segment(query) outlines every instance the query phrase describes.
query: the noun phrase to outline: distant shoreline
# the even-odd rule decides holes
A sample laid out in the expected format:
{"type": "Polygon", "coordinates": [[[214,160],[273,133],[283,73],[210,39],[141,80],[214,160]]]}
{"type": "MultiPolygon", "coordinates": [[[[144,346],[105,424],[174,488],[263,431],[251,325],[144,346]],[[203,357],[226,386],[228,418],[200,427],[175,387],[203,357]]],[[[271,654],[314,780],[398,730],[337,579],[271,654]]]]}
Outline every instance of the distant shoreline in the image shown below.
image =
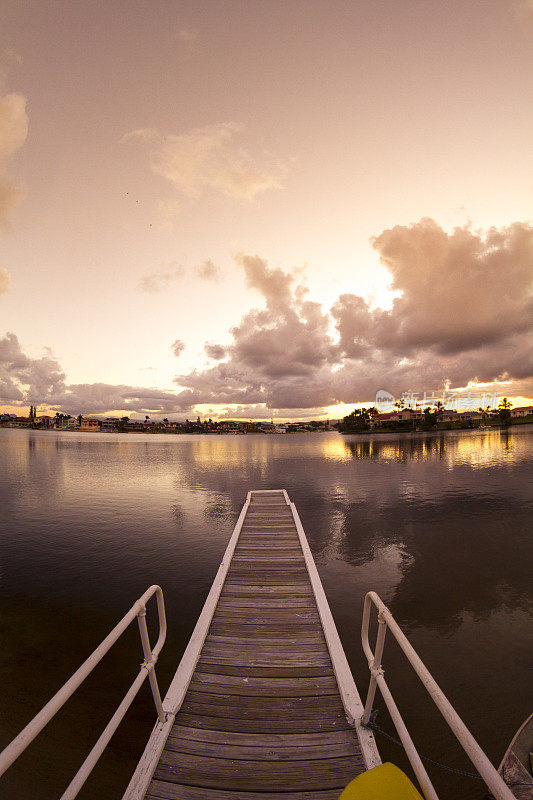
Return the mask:
{"type": "Polygon", "coordinates": [[[500,430],[521,425],[533,425],[533,418],[531,419],[520,419],[507,423],[498,423],[482,426],[447,425],[445,424],[441,427],[423,428],[377,427],[364,430],[340,431],[341,435],[359,435],[401,433],[411,434],[420,433],[438,433],[452,431],[483,431],[500,430]]]}

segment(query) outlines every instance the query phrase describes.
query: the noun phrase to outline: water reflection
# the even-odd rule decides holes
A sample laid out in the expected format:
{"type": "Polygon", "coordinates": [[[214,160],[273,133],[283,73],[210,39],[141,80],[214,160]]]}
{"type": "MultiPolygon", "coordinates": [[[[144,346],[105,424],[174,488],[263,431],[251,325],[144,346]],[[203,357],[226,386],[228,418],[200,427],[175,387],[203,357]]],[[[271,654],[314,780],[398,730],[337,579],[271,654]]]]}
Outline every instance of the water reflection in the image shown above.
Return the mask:
{"type": "Polygon", "coordinates": [[[378,434],[354,437],[346,435],[343,442],[346,449],[354,459],[374,458],[404,462],[414,460],[426,460],[436,458],[445,460],[450,468],[460,463],[468,464],[473,467],[485,467],[522,460],[527,454],[527,437],[522,433],[512,431],[502,430],[485,431],[433,433],[415,435],[405,434],[390,436],[386,434],[378,434]]]}

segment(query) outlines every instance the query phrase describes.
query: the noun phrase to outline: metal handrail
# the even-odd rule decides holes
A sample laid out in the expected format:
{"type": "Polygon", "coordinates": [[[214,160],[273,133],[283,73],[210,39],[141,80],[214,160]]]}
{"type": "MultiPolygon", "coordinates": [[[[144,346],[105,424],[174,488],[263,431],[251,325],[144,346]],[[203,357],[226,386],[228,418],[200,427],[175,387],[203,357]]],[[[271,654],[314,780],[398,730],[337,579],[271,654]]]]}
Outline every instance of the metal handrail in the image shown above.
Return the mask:
{"type": "Polygon", "coordinates": [[[85,782],[124,716],[147,676],[148,676],[159,720],[163,723],[167,717],[163,709],[155,671],[155,664],[166,637],[166,621],[162,589],[157,585],[152,585],[137,601],[122,619],[73,675],[19,734],[0,754],[0,776],[4,773],[55,715],[129,626],[137,616],[144,658],[140,671],[114,714],[62,796],[59,800],[73,800],[85,782]],[[146,603],[156,593],[159,624],[159,635],[155,646],[151,650],[146,623],[146,603]]]}
{"type": "Polygon", "coordinates": [[[438,800],[438,796],[425,769],[385,680],[384,671],[381,665],[386,631],[389,628],[419,678],[459,742],[496,800],[515,800],[514,795],[480,747],[421,660],[390,612],[377,594],[372,591],[367,593],[364,604],[361,635],[363,649],[368,661],[371,677],[362,721],[363,725],[369,725],[376,688],[379,687],[392,719],[420,785],[427,800],[438,800]],[[370,646],[368,637],[370,614],[372,604],[378,609],[378,630],[374,653],[370,646]]]}

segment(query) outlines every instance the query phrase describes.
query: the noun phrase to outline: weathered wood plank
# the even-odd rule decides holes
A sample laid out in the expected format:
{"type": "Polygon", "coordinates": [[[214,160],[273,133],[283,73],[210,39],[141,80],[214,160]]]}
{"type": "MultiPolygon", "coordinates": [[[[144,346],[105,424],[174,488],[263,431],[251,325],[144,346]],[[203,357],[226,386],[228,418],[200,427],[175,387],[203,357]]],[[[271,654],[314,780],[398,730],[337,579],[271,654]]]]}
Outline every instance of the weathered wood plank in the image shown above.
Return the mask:
{"type": "Polygon", "coordinates": [[[222,621],[247,621],[247,624],[267,624],[270,622],[274,624],[279,624],[283,623],[297,625],[301,622],[316,623],[318,624],[320,619],[316,609],[294,609],[289,611],[283,608],[260,608],[250,609],[240,608],[228,609],[222,608],[214,613],[213,622],[222,621]]]}
{"type": "Polygon", "coordinates": [[[274,528],[269,526],[248,526],[242,530],[242,541],[253,540],[264,540],[266,544],[275,541],[298,542],[297,531],[286,526],[274,528]]]}
{"type": "Polygon", "coordinates": [[[253,552],[249,554],[245,552],[236,552],[233,558],[233,564],[243,563],[252,565],[252,572],[258,564],[264,564],[269,565],[273,563],[290,564],[304,563],[301,554],[295,555],[280,552],[277,548],[273,547],[272,550],[260,552],[257,555],[253,552]]]}
{"type": "Polygon", "coordinates": [[[327,657],[317,656],[314,652],[307,657],[289,656],[269,654],[261,655],[251,655],[247,656],[238,654],[234,656],[228,654],[210,655],[206,655],[202,657],[203,663],[216,665],[227,666],[266,667],[280,667],[284,666],[301,667],[324,667],[329,666],[330,662],[327,657]]]}
{"type": "Polygon", "coordinates": [[[297,531],[292,527],[288,525],[283,525],[271,526],[254,524],[243,527],[242,535],[246,538],[250,538],[259,537],[264,538],[267,542],[275,539],[291,541],[297,540],[297,531]]]}
{"type": "Polygon", "coordinates": [[[305,567],[296,565],[287,566],[283,565],[278,567],[268,562],[257,562],[253,564],[242,565],[238,564],[232,565],[229,573],[230,579],[234,577],[240,577],[250,579],[250,577],[255,578],[261,581],[268,577],[272,577],[278,582],[282,579],[289,579],[297,577],[301,580],[305,578],[306,572],[305,567]]]}
{"type": "MultiPolygon", "coordinates": [[[[260,641],[262,645],[282,645],[292,644],[296,646],[300,644],[325,644],[325,638],[318,633],[314,635],[301,635],[291,637],[287,636],[283,637],[261,637],[260,641]]],[[[222,644],[236,645],[243,644],[257,645],[258,641],[257,637],[245,636],[227,636],[210,634],[205,640],[214,643],[219,642],[222,644]]]]}
{"type": "MultiPolygon", "coordinates": [[[[186,698],[182,705],[182,713],[202,717],[229,719],[235,719],[241,724],[249,721],[256,723],[256,730],[261,730],[264,724],[268,722],[273,722],[280,725],[280,731],[286,723],[287,712],[280,711],[276,708],[257,709],[253,707],[247,708],[237,708],[238,703],[231,707],[229,703],[223,708],[215,703],[211,704],[198,701],[190,701],[186,698]]],[[[320,722],[335,721],[346,724],[345,714],[335,708],[327,709],[307,709],[303,703],[301,708],[293,707],[290,711],[290,725],[300,720],[308,720],[316,712],[320,717],[320,722]]]]}
{"type": "Polygon", "coordinates": [[[245,676],[223,676],[206,673],[196,672],[188,689],[198,691],[202,690],[223,693],[254,693],[271,692],[276,696],[300,696],[306,693],[312,694],[329,693],[335,694],[337,688],[336,679],[332,676],[309,678],[270,678],[264,677],[256,678],[245,676]]]}
{"type": "Polygon", "coordinates": [[[300,741],[297,745],[291,747],[251,746],[224,745],[219,742],[215,743],[193,741],[172,736],[167,740],[166,751],[233,760],[245,760],[249,761],[258,760],[269,762],[316,760],[359,755],[354,738],[347,742],[327,746],[305,745],[300,741]]]}
{"type": "Polygon", "coordinates": [[[264,583],[251,585],[237,582],[233,582],[228,584],[225,590],[228,595],[236,595],[254,597],[268,596],[273,598],[287,594],[294,596],[301,596],[310,597],[310,596],[304,583],[298,582],[290,584],[264,583]],[[258,589],[256,593],[252,592],[254,588],[258,589]]]}
{"type": "Polygon", "coordinates": [[[350,729],[328,732],[299,734],[285,733],[270,734],[264,733],[252,733],[224,732],[217,730],[205,730],[198,728],[190,728],[176,723],[170,735],[180,738],[200,741],[247,746],[262,746],[267,747],[296,746],[299,742],[306,746],[325,746],[353,741],[353,731],[350,729]]]}
{"type": "Polygon", "coordinates": [[[146,800],[335,800],[343,787],[364,768],[357,736],[347,723],[310,579],[300,534],[285,494],[281,492],[249,495],[249,504],[219,598],[192,677],[146,796],[146,800]]]}
{"type": "Polygon", "coordinates": [[[209,663],[200,658],[198,665],[198,670],[204,673],[223,675],[259,677],[314,677],[334,674],[331,663],[322,665],[315,665],[307,667],[301,665],[297,666],[277,665],[275,666],[263,665],[252,667],[244,665],[233,665],[209,663]]]}
{"type": "Polygon", "coordinates": [[[242,584],[234,584],[227,580],[221,594],[240,594],[244,595],[249,594],[253,596],[260,596],[264,594],[273,595],[286,593],[295,594],[303,594],[314,597],[309,586],[303,582],[297,585],[288,583],[289,584],[282,583],[271,586],[265,586],[254,583],[242,584]]]}
{"type": "Polygon", "coordinates": [[[334,696],[336,692],[336,687],[325,688],[305,687],[284,688],[276,687],[266,687],[248,686],[247,684],[236,686],[221,685],[215,684],[211,686],[193,680],[190,685],[191,690],[199,692],[209,692],[224,695],[231,694],[236,696],[261,697],[287,697],[328,696],[334,696]]]}
{"type": "Polygon", "coordinates": [[[294,598],[287,597],[282,599],[269,599],[263,598],[251,599],[237,599],[233,597],[220,597],[218,605],[218,609],[257,608],[255,609],[278,608],[293,608],[312,609],[317,607],[311,599],[298,597],[294,598]]]}
{"type": "Polygon", "coordinates": [[[276,552],[283,555],[287,554],[302,557],[302,551],[297,545],[289,541],[285,542],[267,543],[245,540],[237,547],[235,553],[236,555],[251,554],[256,554],[259,556],[272,552],[276,552]]]}
{"type": "Polygon", "coordinates": [[[297,638],[301,635],[320,635],[321,629],[319,623],[307,623],[300,625],[271,624],[253,625],[247,625],[242,622],[228,621],[218,621],[211,626],[210,631],[213,635],[218,635],[239,636],[260,638],[264,636],[268,638],[286,637],[291,638],[297,638]]]}
{"type": "Polygon", "coordinates": [[[154,780],[151,785],[149,792],[146,796],[146,800],[338,800],[340,789],[321,791],[302,792],[294,793],[290,792],[274,793],[269,792],[263,793],[233,791],[223,791],[175,784],[154,780]]]}
{"type": "Polygon", "coordinates": [[[200,741],[247,746],[279,747],[284,746],[292,747],[300,743],[304,746],[325,746],[353,741],[353,730],[349,729],[329,732],[311,733],[278,733],[274,734],[262,733],[251,733],[227,732],[196,728],[190,728],[176,723],[170,735],[180,738],[200,741]]]}
{"type": "Polygon", "coordinates": [[[241,711],[261,714],[265,713],[274,715],[283,714],[290,714],[318,710],[322,713],[331,712],[342,713],[342,704],[338,696],[333,695],[301,697],[273,697],[251,696],[222,695],[206,692],[197,692],[189,688],[184,701],[191,704],[212,705],[219,711],[223,708],[224,712],[233,711],[229,716],[233,716],[241,711]]]}
{"type": "Polygon", "coordinates": [[[239,641],[233,643],[220,641],[217,639],[209,639],[204,646],[204,652],[215,653],[219,652],[240,653],[247,654],[254,650],[259,653],[275,653],[280,652],[284,655],[294,655],[312,653],[323,654],[327,654],[328,652],[325,642],[317,636],[315,640],[311,641],[306,641],[292,637],[287,637],[278,643],[270,643],[266,642],[261,638],[256,638],[243,636],[239,640],[239,637],[233,637],[239,641]]]}
{"type": "Polygon", "coordinates": [[[349,728],[345,717],[331,717],[313,716],[272,720],[242,719],[227,717],[216,717],[208,715],[180,711],[176,718],[176,723],[192,727],[229,732],[278,734],[287,733],[298,733],[303,734],[342,730],[349,731],[353,734],[353,729],[349,728]]]}
{"type": "Polygon", "coordinates": [[[270,762],[234,760],[182,754],[178,758],[174,752],[164,750],[154,776],[157,780],[166,780],[197,786],[199,782],[207,788],[214,788],[227,790],[270,791],[301,791],[317,789],[335,788],[347,783],[354,777],[355,770],[354,757],[348,757],[301,761],[297,771],[291,762],[278,762],[274,770],[270,762]]]}

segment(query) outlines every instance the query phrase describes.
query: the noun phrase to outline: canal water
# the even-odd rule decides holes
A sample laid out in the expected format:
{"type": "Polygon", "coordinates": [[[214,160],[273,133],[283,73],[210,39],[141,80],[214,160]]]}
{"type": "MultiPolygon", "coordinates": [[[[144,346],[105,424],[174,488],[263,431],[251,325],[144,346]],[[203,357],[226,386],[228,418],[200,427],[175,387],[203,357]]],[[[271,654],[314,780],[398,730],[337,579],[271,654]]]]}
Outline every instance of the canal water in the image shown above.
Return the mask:
{"type": "MultiPolygon", "coordinates": [[[[360,621],[364,593],[373,588],[381,595],[421,656],[493,762],[498,762],[516,728],[532,710],[532,584],[533,426],[517,426],[508,430],[351,436],[328,433],[286,435],[204,436],[63,433],[0,429],[0,747],[8,743],[70,675],[151,583],[160,583],[165,593],[169,632],[157,672],[165,690],[189,638],[248,490],[285,487],[298,508],[350,663],[362,694],[369,676],[360,645],[360,621]]],[[[134,627],[20,760],[0,781],[0,796],[5,800],[51,800],[61,794],[137,673],[142,654],[134,627]]],[[[420,753],[454,768],[471,769],[391,637],[386,645],[384,662],[391,687],[420,753]]],[[[80,798],[120,799],[153,724],[154,714],[148,687],[142,691],[80,798]]],[[[476,800],[484,795],[483,783],[430,768],[443,800],[476,800]]],[[[378,736],[382,757],[404,765],[402,750],[378,736]]],[[[393,733],[382,699],[377,698],[378,725],[393,733]]]]}

